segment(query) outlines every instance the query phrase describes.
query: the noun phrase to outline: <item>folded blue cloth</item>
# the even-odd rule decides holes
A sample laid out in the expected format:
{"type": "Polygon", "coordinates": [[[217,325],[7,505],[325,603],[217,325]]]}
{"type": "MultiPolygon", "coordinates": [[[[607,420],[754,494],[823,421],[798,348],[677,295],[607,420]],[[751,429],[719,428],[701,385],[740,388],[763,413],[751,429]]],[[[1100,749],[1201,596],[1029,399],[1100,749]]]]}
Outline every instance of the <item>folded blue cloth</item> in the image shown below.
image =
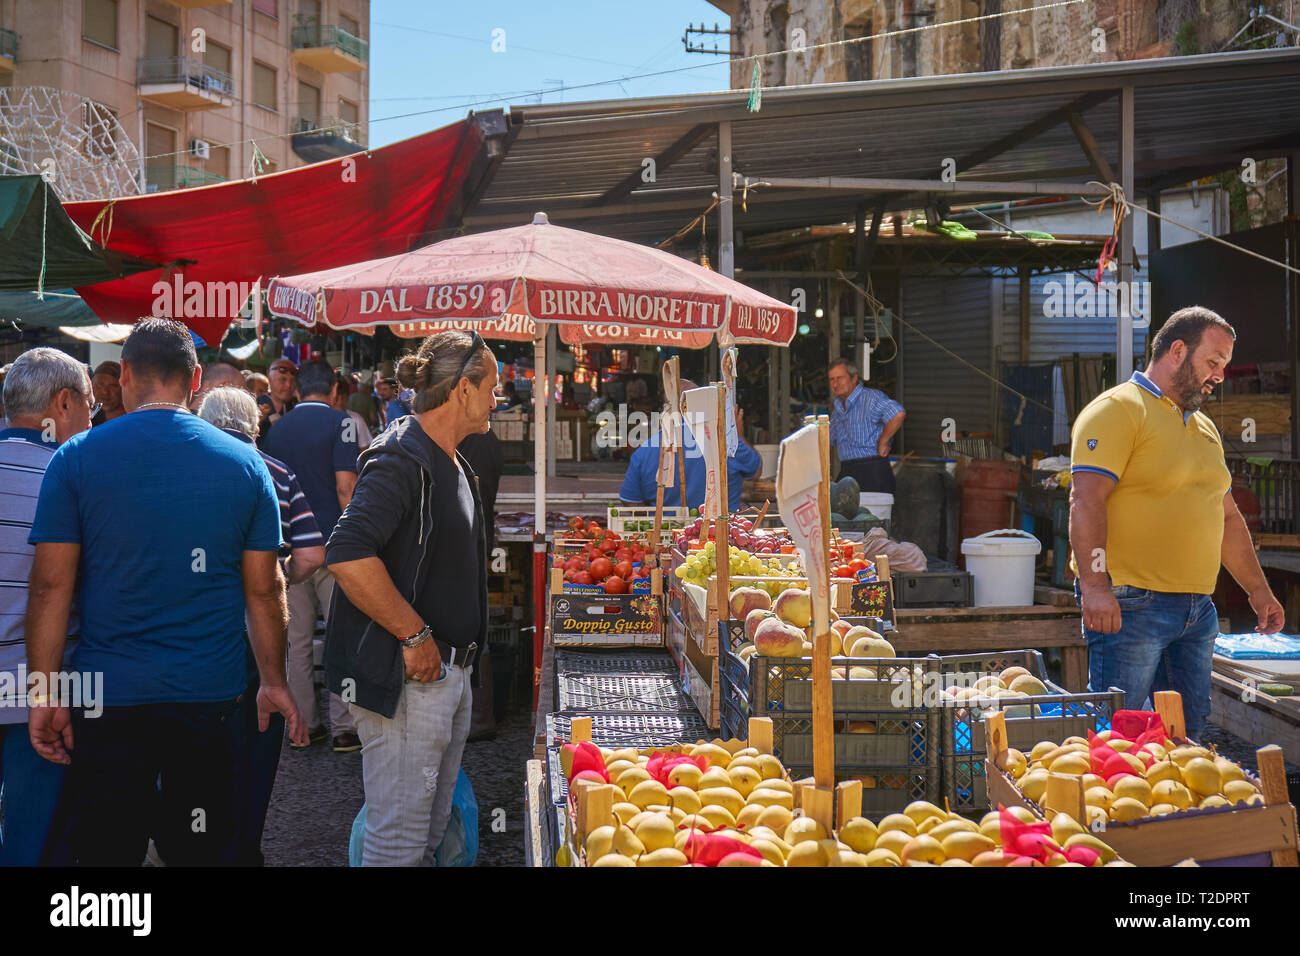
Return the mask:
{"type": "Polygon", "coordinates": [[[1281,634],[1265,635],[1255,633],[1231,634],[1220,634],[1215,641],[1215,654],[1237,660],[1300,660],[1300,637],[1289,636],[1281,634]]]}

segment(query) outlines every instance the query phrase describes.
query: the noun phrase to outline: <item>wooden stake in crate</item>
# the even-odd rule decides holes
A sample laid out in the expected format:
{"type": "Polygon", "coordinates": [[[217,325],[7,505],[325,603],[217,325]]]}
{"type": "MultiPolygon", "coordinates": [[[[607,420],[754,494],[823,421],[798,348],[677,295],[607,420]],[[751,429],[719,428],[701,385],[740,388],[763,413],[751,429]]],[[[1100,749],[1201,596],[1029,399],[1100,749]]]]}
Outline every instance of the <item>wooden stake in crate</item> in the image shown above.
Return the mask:
{"type": "MultiPolygon", "coordinates": [[[[818,787],[830,791],[834,786],[834,725],[830,663],[829,576],[824,587],[815,588],[811,594],[814,641],[812,661],[813,693],[813,711],[812,720],[814,776],[818,787]]],[[[821,522],[823,550],[829,547],[830,535],[829,504],[829,421],[825,415],[816,419],[821,468],[821,479],[819,489],[819,509],[821,522]]]]}
{"type": "Polygon", "coordinates": [[[717,566],[718,592],[717,604],[719,620],[728,620],[730,616],[729,522],[728,507],[726,415],[726,394],[723,385],[717,384],[718,419],[717,424],[718,484],[718,517],[715,523],[715,553],[717,566]]]}

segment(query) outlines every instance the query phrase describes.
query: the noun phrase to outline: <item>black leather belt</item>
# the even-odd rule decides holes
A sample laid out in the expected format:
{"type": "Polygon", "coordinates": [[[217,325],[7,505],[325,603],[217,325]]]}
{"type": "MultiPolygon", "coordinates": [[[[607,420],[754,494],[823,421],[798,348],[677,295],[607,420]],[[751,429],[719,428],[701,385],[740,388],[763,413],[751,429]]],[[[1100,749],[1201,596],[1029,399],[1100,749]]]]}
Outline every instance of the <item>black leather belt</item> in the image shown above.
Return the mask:
{"type": "Polygon", "coordinates": [[[472,643],[466,647],[455,647],[435,638],[435,642],[439,650],[442,663],[448,666],[456,666],[467,668],[472,667],[478,657],[479,649],[477,643],[472,643]]]}

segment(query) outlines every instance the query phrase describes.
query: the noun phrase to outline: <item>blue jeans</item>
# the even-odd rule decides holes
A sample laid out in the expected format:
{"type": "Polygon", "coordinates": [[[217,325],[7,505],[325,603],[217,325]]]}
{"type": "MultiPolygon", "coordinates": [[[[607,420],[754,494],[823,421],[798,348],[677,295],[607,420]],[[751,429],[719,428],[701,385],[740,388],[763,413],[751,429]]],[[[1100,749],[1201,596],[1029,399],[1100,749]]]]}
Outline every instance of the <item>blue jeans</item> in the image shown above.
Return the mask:
{"type": "Polygon", "coordinates": [[[0,802],[3,806],[3,826],[0,830],[0,866],[35,866],[39,863],[63,784],[65,767],[45,760],[31,747],[28,726],[25,722],[0,725],[0,802]]]}
{"type": "MultiPolygon", "coordinates": [[[[1114,687],[1125,690],[1128,709],[1149,709],[1152,691],[1176,690],[1182,697],[1187,736],[1194,740],[1200,738],[1210,713],[1212,658],[1218,630],[1217,611],[1210,595],[1159,592],[1130,586],[1112,587],[1121,612],[1121,629],[1115,634],[1103,634],[1084,627],[1083,631],[1089,650],[1089,691],[1104,691],[1114,687]]],[[[1078,599],[1080,591],[1077,580],[1074,588],[1078,599]]]]}

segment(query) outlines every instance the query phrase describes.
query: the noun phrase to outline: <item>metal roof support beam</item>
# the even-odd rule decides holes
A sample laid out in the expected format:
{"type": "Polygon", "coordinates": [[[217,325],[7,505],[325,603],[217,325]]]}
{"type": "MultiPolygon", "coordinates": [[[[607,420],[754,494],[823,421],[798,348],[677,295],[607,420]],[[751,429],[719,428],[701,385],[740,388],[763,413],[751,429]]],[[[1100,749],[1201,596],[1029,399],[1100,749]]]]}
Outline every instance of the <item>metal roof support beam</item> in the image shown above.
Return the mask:
{"type": "Polygon", "coordinates": [[[720,274],[727,278],[734,278],[735,251],[734,234],[732,156],[732,124],[728,120],[717,125],[719,186],[718,191],[719,204],[718,213],[718,249],[720,274]]]}
{"type": "MultiPolygon", "coordinates": [[[[1119,311],[1117,326],[1116,383],[1128,380],[1134,369],[1133,338],[1133,325],[1131,311],[1134,270],[1134,212],[1122,218],[1118,240],[1119,275],[1122,292],[1119,298],[1119,311]]],[[[1134,161],[1135,155],[1134,86],[1121,87],[1119,106],[1120,182],[1125,198],[1131,201],[1136,201],[1134,161]]]]}
{"type": "Polygon", "coordinates": [[[986,193],[1009,195],[1082,195],[1099,196],[1108,194],[1107,188],[1081,183],[1039,182],[1003,182],[972,180],[957,180],[950,182],[940,180],[832,177],[756,177],[758,184],[780,188],[837,190],[853,192],[986,193]]]}
{"type": "Polygon", "coordinates": [[[1083,152],[1103,183],[1116,182],[1114,173],[1091,130],[1081,114],[1072,111],[1067,118],[1070,126],[1083,152]]]}
{"type": "Polygon", "coordinates": [[[1047,113],[1017,130],[959,159],[956,166],[959,172],[976,167],[1036,137],[1044,132],[1065,122],[1072,116],[1080,114],[1114,96],[1113,90],[1089,93],[1062,107],[1047,113]]]}
{"type": "MultiPolygon", "coordinates": [[[[656,177],[669,168],[679,159],[688,153],[707,136],[713,132],[715,128],[712,124],[701,124],[694,127],[652,159],[653,167],[656,177]]],[[[591,206],[603,206],[626,197],[635,189],[646,184],[643,165],[632,171],[621,181],[601,196],[590,203],[591,206]]]]}

